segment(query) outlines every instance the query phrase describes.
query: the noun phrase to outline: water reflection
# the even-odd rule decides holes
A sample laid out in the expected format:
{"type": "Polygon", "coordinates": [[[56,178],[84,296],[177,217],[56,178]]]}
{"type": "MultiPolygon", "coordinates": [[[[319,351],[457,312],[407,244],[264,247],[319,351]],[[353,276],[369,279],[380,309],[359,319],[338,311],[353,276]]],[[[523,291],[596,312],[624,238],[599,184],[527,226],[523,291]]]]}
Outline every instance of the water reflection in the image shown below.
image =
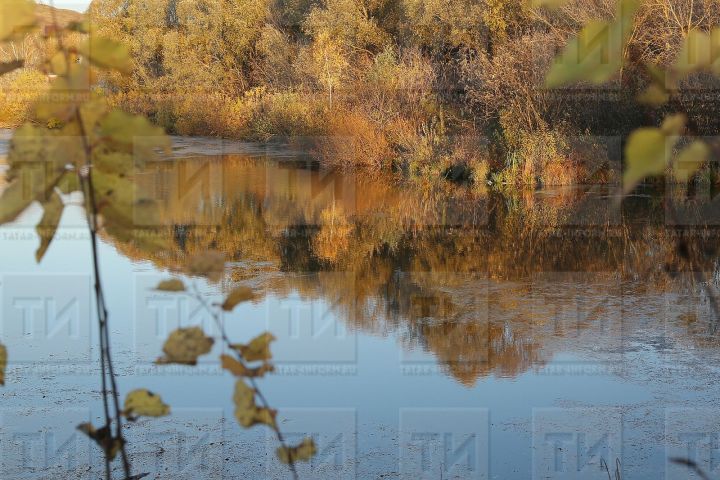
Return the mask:
{"type": "MultiPolygon", "coordinates": [[[[468,387],[484,376],[512,377],[547,364],[560,352],[602,350],[604,363],[617,364],[618,356],[633,350],[627,342],[635,320],[627,305],[648,296],[670,292],[699,294],[698,281],[716,278],[716,237],[712,225],[684,231],[686,248],[694,253],[692,269],[707,272],[704,277],[683,277],[683,281],[671,281],[674,272],[688,268],[687,255],[677,251],[678,231],[667,226],[667,208],[656,194],[630,196],[621,210],[610,187],[590,187],[538,192],[489,193],[450,185],[433,189],[398,186],[394,179],[324,170],[307,157],[261,158],[237,154],[155,162],[136,174],[143,194],[161,203],[158,224],[140,226],[133,235],[108,235],[118,250],[135,261],[150,260],[158,267],[181,271],[188,256],[211,248],[225,252],[232,266],[222,288],[246,281],[272,296],[299,295],[302,300],[325,300],[350,330],[397,338],[404,352],[429,352],[445,373],[468,387]]],[[[677,317],[693,342],[704,343],[696,333],[711,328],[712,316],[679,311],[666,311],[674,323],[677,317]]],[[[694,223],[714,207],[685,192],[671,194],[683,216],[694,223]]],[[[412,353],[406,353],[402,360],[408,369],[418,367],[412,353]]]]}

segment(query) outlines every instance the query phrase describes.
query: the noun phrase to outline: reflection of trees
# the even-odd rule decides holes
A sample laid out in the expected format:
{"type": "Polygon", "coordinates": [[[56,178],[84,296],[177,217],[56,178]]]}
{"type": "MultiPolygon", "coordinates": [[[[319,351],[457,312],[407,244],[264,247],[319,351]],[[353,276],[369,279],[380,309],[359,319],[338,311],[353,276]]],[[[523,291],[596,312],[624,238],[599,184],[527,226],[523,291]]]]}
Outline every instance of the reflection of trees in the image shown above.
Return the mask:
{"type": "MultiPolygon", "coordinates": [[[[181,271],[187,255],[213,248],[225,252],[233,268],[229,281],[257,279],[258,273],[268,270],[305,273],[301,275],[267,275],[266,291],[281,295],[294,291],[307,298],[322,298],[332,304],[352,328],[375,334],[394,333],[406,347],[428,350],[452,376],[468,386],[484,375],[513,376],[550,359],[558,340],[599,329],[599,317],[615,315],[602,308],[566,329],[557,329],[557,311],[573,312],[578,299],[553,281],[532,285],[532,278],[545,272],[585,272],[589,277],[586,297],[603,284],[603,272],[616,272],[618,282],[641,279],[640,288],[665,289],[666,270],[680,265],[672,234],[663,224],[662,209],[651,200],[630,199],[629,210],[612,214],[609,201],[583,200],[577,189],[554,195],[525,194],[475,197],[461,191],[431,191],[400,187],[388,181],[329,174],[310,168],[295,168],[279,163],[262,163],[232,155],[223,159],[201,159],[151,166],[143,175],[146,189],[156,185],[164,223],[154,231],[171,247],[164,249],[148,248],[129,235],[112,237],[118,249],[132,258],[150,260],[159,266],[181,271]],[[531,294],[553,303],[555,310],[545,312],[530,300],[531,294]],[[195,180],[176,190],[180,177],[195,180]]],[[[690,248],[707,249],[708,240],[690,239],[690,248]]]]}

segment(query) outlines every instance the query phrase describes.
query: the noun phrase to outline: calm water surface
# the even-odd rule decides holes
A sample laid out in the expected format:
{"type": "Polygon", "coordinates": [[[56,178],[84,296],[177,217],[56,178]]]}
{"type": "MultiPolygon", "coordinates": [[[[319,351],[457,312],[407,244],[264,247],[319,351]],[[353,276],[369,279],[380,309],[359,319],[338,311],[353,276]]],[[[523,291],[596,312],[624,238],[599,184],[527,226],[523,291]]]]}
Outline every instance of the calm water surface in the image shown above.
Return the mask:
{"type": "MultiPolygon", "coordinates": [[[[153,291],[158,281],[174,275],[195,286],[213,302],[238,284],[253,286],[262,295],[222,318],[232,339],[242,342],[267,329],[274,333],[277,373],[260,382],[290,439],[313,435],[320,450],[314,462],[299,467],[302,479],[404,478],[604,479],[619,466],[623,479],[695,478],[667,460],[671,457],[693,458],[711,476],[720,474],[719,342],[706,290],[715,288],[716,209],[706,192],[667,192],[678,215],[671,220],[660,196],[635,195],[620,210],[608,188],[558,189],[500,195],[454,188],[442,191],[397,186],[378,178],[324,171],[301,154],[256,146],[178,139],[175,160],[155,163],[136,174],[143,189],[162,203],[160,222],[131,232],[105,232],[100,254],[112,325],[113,345],[122,393],[146,386],[172,406],[172,417],[137,421],[127,428],[135,470],[152,474],[147,478],[290,478],[274,459],[275,442],[261,426],[244,432],[233,418],[233,379],[218,367],[216,350],[196,367],[154,366],[167,334],[179,326],[202,325],[208,334],[217,334],[211,319],[193,299],[153,291]],[[223,251],[230,262],[227,276],[217,284],[187,277],[182,268],[188,255],[212,249],[223,251]],[[698,276],[685,273],[675,247],[679,231],[686,233],[690,248],[703,252],[698,276]]],[[[16,223],[0,229],[1,334],[11,356],[6,385],[0,392],[0,460],[4,478],[101,478],[103,468],[99,453],[74,428],[79,422],[99,421],[102,413],[90,273],[89,246],[78,195],[69,195],[58,236],[40,265],[34,262],[40,208],[30,208],[16,223]]]]}

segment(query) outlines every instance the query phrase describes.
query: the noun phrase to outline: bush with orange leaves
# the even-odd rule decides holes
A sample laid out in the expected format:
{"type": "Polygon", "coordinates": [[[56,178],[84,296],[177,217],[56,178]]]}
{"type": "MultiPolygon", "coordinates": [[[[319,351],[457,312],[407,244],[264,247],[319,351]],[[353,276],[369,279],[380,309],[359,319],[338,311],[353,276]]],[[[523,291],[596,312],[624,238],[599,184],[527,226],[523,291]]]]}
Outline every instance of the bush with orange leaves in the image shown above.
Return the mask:
{"type": "Polygon", "coordinates": [[[345,169],[356,167],[368,167],[376,169],[381,169],[389,166],[393,158],[393,152],[384,134],[368,117],[357,111],[340,110],[334,112],[330,115],[325,135],[319,139],[317,146],[317,152],[323,161],[330,165],[345,169]]]}

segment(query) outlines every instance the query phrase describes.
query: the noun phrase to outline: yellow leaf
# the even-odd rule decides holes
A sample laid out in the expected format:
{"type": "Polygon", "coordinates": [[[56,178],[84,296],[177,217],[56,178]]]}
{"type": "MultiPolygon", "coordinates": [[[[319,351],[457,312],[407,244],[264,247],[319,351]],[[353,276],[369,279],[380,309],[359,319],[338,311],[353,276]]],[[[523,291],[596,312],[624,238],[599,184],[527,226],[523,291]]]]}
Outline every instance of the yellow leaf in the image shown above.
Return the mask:
{"type": "Polygon", "coordinates": [[[155,289],[159,291],[174,292],[180,292],[185,291],[185,285],[181,280],[177,279],[169,279],[160,282],[155,289]]]}
{"type": "Polygon", "coordinates": [[[36,23],[35,10],[35,3],[30,0],[2,0],[0,3],[0,41],[4,40],[12,36],[20,30],[24,30],[28,27],[32,26],[36,23]]]}
{"type": "Polygon", "coordinates": [[[254,300],[258,297],[253,290],[248,287],[242,286],[236,288],[232,290],[222,305],[222,309],[226,311],[232,311],[235,306],[243,302],[254,300]]]}
{"type": "Polygon", "coordinates": [[[164,356],[158,359],[156,363],[161,364],[174,363],[188,365],[196,365],[199,356],[210,352],[214,343],[212,338],[206,337],[202,329],[198,327],[191,327],[177,329],[170,334],[163,347],[164,356]]]}
{"type": "Polygon", "coordinates": [[[624,175],[623,188],[625,193],[629,192],[641,181],[646,177],[663,173],[667,164],[672,145],[667,145],[668,138],[660,128],[641,128],[631,133],[625,148],[626,171],[624,175]]]}
{"type": "Polygon", "coordinates": [[[240,425],[247,429],[257,424],[264,424],[275,427],[275,418],[277,411],[262,407],[258,407],[255,403],[255,390],[247,386],[243,380],[237,380],[233,399],[235,406],[235,415],[240,425]]]}
{"type": "Polygon", "coordinates": [[[141,416],[156,417],[164,416],[170,414],[170,407],[163,402],[161,397],[146,389],[137,389],[128,393],[125,400],[123,414],[131,419],[141,416]]]}
{"type": "Polygon", "coordinates": [[[108,38],[93,36],[78,47],[78,51],[87,58],[94,64],[102,68],[117,70],[122,73],[131,73],[132,69],[132,65],[129,47],[124,44],[108,38]]]}
{"type": "Polygon", "coordinates": [[[673,173],[675,178],[681,182],[687,182],[695,172],[697,172],[708,159],[711,153],[709,148],[703,141],[695,141],[682,150],[673,164],[673,173]]]}
{"type": "Polygon", "coordinates": [[[240,377],[246,377],[250,378],[261,377],[266,373],[273,372],[275,368],[270,364],[264,363],[259,367],[253,368],[249,368],[229,355],[223,354],[220,356],[222,368],[229,371],[234,375],[240,377]]]}
{"type": "Polygon", "coordinates": [[[52,192],[49,199],[43,203],[44,214],[37,226],[36,230],[40,239],[40,244],[35,254],[37,263],[40,263],[51,243],[55,235],[64,209],[64,205],[60,197],[56,192],[52,192]]]}
{"type": "Polygon", "coordinates": [[[266,361],[271,359],[272,355],[270,351],[270,343],[276,339],[270,332],[266,332],[251,340],[250,344],[235,344],[231,346],[240,353],[244,360],[249,362],[256,361],[266,361]]]}
{"type": "Polygon", "coordinates": [[[312,438],[305,438],[299,445],[292,447],[279,447],[276,452],[280,462],[286,464],[294,463],[298,461],[308,461],[316,454],[317,450],[312,438]]]}

